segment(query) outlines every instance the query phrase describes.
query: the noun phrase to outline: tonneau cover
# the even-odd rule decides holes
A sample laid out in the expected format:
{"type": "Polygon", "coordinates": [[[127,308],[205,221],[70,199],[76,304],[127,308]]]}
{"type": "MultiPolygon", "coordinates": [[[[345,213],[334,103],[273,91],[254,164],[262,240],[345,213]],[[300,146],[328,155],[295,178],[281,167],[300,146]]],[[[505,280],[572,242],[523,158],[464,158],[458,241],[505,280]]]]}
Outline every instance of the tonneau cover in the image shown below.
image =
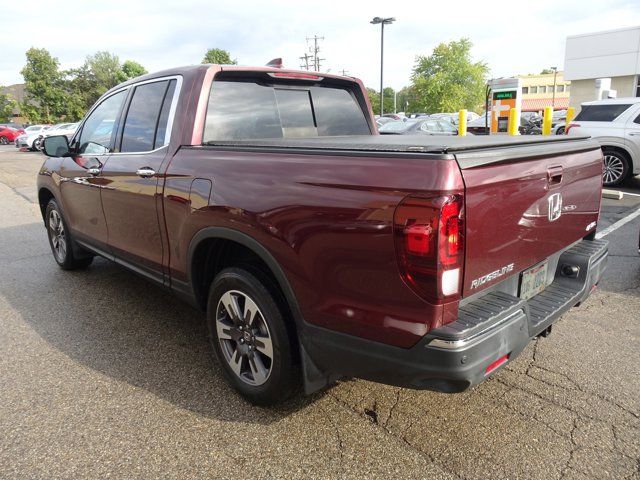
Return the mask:
{"type": "Polygon", "coordinates": [[[598,143],[586,136],[580,137],[557,135],[545,137],[541,136],[509,136],[503,135],[475,136],[387,135],[363,135],[359,136],[331,136],[307,138],[287,138],[207,142],[207,146],[227,148],[267,149],[272,150],[291,149],[313,151],[336,151],[365,153],[370,152],[388,152],[397,153],[455,155],[462,169],[485,164],[514,159],[563,154],[600,148],[598,143]]]}
{"type": "Polygon", "coordinates": [[[207,142],[209,146],[265,147],[307,149],[340,149],[349,150],[436,153],[451,153],[464,151],[544,144],[560,144],[567,145],[579,143],[591,137],[585,136],[580,137],[559,135],[549,136],[508,136],[504,135],[466,136],[404,135],[354,135],[350,136],[329,136],[305,138],[286,138],[216,141],[207,142]]]}

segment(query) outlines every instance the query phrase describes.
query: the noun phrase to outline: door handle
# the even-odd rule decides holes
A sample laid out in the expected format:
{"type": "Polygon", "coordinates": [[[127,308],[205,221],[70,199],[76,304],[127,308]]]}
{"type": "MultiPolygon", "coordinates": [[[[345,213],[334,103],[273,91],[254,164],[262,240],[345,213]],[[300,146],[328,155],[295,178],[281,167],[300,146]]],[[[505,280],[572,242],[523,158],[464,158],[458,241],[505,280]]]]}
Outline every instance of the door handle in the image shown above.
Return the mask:
{"type": "Polygon", "coordinates": [[[154,170],[149,167],[142,167],[137,170],[137,175],[143,178],[147,178],[152,177],[157,173],[154,170]]]}
{"type": "Polygon", "coordinates": [[[87,169],[87,171],[90,175],[95,176],[99,175],[101,172],[101,168],[99,167],[91,167],[87,169]]]}
{"type": "Polygon", "coordinates": [[[633,136],[640,136],[640,131],[633,131],[628,133],[630,134],[628,135],[633,136]]]}

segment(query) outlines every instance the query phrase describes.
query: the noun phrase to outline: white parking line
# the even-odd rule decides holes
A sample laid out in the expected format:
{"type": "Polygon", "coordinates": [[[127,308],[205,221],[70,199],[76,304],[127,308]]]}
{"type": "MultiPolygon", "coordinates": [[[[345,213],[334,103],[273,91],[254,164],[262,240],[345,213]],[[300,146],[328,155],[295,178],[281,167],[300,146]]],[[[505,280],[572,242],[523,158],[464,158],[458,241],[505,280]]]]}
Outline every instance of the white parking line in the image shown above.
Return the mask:
{"type": "Polygon", "coordinates": [[[623,226],[637,217],[640,216],[640,207],[633,212],[625,217],[616,222],[600,232],[596,233],[596,239],[600,239],[606,236],[617,229],[623,226]]]}

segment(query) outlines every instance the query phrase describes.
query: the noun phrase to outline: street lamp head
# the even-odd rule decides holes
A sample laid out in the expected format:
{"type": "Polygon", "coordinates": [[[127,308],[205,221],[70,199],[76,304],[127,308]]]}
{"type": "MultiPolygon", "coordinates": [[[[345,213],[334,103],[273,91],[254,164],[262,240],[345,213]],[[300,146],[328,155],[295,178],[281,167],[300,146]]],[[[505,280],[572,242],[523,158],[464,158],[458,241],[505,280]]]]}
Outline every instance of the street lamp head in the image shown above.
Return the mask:
{"type": "Polygon", "coordinates": [[[395,21],[395,18],[393,17],[384,18],[380,17],[375,17],[369,22],[372,24],[386,24],[384,25],[390,24],[395,21]]]}

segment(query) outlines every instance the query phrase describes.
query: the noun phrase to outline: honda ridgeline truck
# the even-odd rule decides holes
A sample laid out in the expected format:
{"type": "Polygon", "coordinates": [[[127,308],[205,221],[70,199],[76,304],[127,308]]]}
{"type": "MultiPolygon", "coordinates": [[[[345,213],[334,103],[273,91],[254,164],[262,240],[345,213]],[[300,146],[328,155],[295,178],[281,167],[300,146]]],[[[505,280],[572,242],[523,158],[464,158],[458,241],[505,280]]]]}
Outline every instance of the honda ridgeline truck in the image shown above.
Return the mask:
{"type": "Polygon", "coordinates": [[[105,94],[88,113],[69,142],[63,135],[44,139],[46,159],[38,175],[39,201],[54,259],[64,269],[87,267],[96,254],[129,268],[206,312],[212,346],[228,381],[251,402],[265,405],[281,401],[302,386],[309,394],[343,378],[356,377],[415,389],[460,392],[481,382],[515,359],[532,338],[546,334],[563,313],[586,299],[601,277],[607,258],[607,242],[595,239],[601,196],[603,158],[600,146],[589,138],[392,136],[379,136],[363,84],[354,78],[265,67],[199,65],[142,76],[117,86],[105,94]]]}

